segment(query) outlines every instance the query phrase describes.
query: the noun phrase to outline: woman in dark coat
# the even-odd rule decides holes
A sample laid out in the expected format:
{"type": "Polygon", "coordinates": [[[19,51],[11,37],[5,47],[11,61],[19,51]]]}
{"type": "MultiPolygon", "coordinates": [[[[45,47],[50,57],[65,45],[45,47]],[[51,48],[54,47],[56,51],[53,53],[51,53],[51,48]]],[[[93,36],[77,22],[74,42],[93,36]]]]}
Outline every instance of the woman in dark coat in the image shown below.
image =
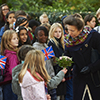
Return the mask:
{"type": "Polygon", "coordinates": [[[94,30],[88,31],[88,29],[85,29],[84,31],[84,22],[81,16],[82,15],[77,14],[71,15],[64,19],[64,25],[65,23],[69,33],[66,37],[66,43],[67,49],[65,54],[73,58],[74,63],[73,68],[73,100],[100,100],[100,59],[99,59],[92,63],[91,61],[92,53],[92,48],[98,50],[99,53],[100,51],[100,34],[99,34],[95,31],[94,30]]]}

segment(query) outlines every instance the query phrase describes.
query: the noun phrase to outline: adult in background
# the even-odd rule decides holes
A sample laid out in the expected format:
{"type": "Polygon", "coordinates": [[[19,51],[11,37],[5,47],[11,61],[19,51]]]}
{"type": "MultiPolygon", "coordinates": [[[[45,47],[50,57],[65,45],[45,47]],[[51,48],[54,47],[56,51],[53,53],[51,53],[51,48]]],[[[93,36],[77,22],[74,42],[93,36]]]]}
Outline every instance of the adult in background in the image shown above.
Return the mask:
{"type": "Polygon", "coordinates": [[[6,15],[10,10],[7,4],[2,4],[0,7],[0,30],[3,25],[4,27],[5,21],[5,17],[6,15]]]}
{"type": "Polygon", "coordinates": [[[66,37],[66,45],[67,47],[66,52],[65,54],[73,58],[74,63],[73,66],[73,100],[100,100],[100,80],[99,76],[100,70],[100,59],[99,59],[93,63],[91,62],[92,48],[98,50],[100,53],[100,34],[99,34],[95,31],[94,30],[90,31],[87,29],[84,30],[84,21],[79,15],[75,14],[73,15],[69,15],[71,16],[66,17],[64,23],[68,30],[68,35],[66,37]]]}
{"type": "Polygon", "coordinates": [[[93,29],[95,27],[96,23],[96,19],[94,15],[89,14],[85,16],[84,19],[85,24],[85,28],[93,29]]]}
{"type": "MultiPolygon", "coordinates": [[[[84,29],[88,30],[87,29],[89,30],[87,31],[91,31],[92,30],[92,28],[93,30],[96,24],[96,20],[94,15],[89,14],[85,16],[84,19],[85,24],[84,29]]],[[[94,62],[99,58],[100,58],[100,56],[98,52],[96,51],[98,50],[92,49],[92,56],[91,61],[94,62]]]]}

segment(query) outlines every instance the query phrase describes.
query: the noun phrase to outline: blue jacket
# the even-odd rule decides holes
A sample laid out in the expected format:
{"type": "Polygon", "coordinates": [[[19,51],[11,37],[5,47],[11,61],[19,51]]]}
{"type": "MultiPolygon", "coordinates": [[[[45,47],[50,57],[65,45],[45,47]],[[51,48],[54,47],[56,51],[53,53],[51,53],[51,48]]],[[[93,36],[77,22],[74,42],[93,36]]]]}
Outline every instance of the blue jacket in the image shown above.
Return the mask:
{"type": "Polygon", "coordinates": [[[1,44],[1,39],[4,32],[4,25],[0,30],[0,42],[1,44]]]}

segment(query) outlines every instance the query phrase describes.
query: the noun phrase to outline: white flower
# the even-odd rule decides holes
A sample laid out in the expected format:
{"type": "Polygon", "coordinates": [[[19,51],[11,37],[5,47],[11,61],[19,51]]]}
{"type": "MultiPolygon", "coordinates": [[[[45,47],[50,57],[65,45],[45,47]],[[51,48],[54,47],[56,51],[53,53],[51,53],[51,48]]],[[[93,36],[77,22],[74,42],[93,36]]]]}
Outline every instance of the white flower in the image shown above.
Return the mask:
{"type": "Polygon", "coordinates": [[[72,61],[72,58],[71,58],[67,56],[62,56],[59,58],[65,58],[67,60],[68,59],[72,61]]]}

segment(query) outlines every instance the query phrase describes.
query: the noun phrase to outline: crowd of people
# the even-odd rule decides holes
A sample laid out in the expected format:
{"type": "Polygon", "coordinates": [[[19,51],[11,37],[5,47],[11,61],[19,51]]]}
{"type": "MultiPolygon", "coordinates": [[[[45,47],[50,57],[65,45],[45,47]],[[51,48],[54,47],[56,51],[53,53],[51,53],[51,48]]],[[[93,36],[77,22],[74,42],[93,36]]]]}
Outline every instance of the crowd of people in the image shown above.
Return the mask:
{"type": "Polygon", "coordinates": [[[50,25],[49,19],[46,13],[44,13],[39,17],[39,21],[32,19],[28,19],[28,14],[21,10],[16,11],[11,11],[7,4],[2,4],[0,7],[0,54],[7,57],[7,60],[5,65],[5,69],[0,69],[0,100],[100,100],[99,91],[100,93],[100,66],[99,68],[100,62],[100,26],[96,26],[96,18],[100,24],[100,8],[96,11],[96,17],[91,14],[87,14],[84,18],[78,13],[70,15],[63,16],[62,21],[56,22],[50,25]],[[72,57],[73,63],[71,67],[67,68],[63,68],[56,63],[56,57],[58,58],[62,56],[62,55],[72,57]],[[40,51],[50,46],[52,46],[55,56],[45,61],[45,57],[42,51],[40,51]]]}

